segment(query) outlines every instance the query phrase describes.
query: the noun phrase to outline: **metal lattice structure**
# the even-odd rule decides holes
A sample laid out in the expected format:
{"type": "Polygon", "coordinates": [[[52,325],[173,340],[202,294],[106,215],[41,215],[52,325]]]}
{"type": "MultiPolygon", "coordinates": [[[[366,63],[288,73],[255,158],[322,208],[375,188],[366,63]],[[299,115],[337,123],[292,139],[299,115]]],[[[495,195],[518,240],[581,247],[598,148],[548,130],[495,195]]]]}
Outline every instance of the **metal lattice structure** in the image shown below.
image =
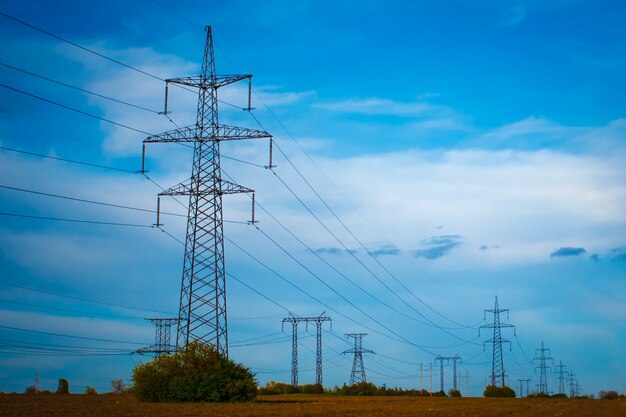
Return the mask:
{"type": "Polygon", "coordinates": [[[176,346],[171,343],[171,330],[172,326],[177,324],[179,320],[178,318],[149,318],[145,320],[152,322],[155,326],[155,342],[153,345],[139,349],[136,352],[141,354],[146,353],[154,353],[156,357],[174,352],[176,350],[176,346]]]}
{"type": "Polygon", "coordinates": [[[305,322],[308,330],[308,323],[311,322],[316,324],[316,339],[317,343],[316,350],[316,384],[322,385],[322,324],[327,321],[331,323],[331,330],[332,328],[332,320],[329,316],[324,316],[325,312],[323,312],[320,316],[314,317],[297,317],[291,316],[283,319],[282,322],[284,328],[284,323],[292,323],[292,384],[294,387],[298,387],[298,332],[297,327],[299,322],[305,322]]]}
{"type": "Polygon", "coordinates": [[[544,343],[542,340],[541,344],[541,348],[536,349],[536,355],[539,351],[539,356],[532,359],[539,361],[539,365],[535,369],[540,369],[540,381],[538,387],[538,392],[548,394],[547,376],[546,371],[549,367],[551,370],[551,366],[545,364],[547,361],[551,361],[554,359],[546,355],[547,351],[549,355],[550,348],[544,348],[544,343]]]}
{"type": "Polygon", "coordinates": [[[485,320],[487,312],[494,314],[493,323],[480,326],[479,331],[479,337],[480,335],[480,329],[486,328],[489,329],[493,329],[493,334],[492,338],[484,342],[483,346],[487,343],[491,344],[492,348],[492,362],[491,385],[502,387],[506,385],[505,380],[505,372],[503,358],[502,343],[509,343],[510,347],[510,341],[501,337],[501,328],[513,328],[515,333],[515,326],[507,323],[501,323],[500,318],[500,314],[506,312],[508,321],[509,317],[509,309],[499,309],[497,296],[496,295],[494,309],[484,310],[485,320]]]}
{"type": "Polygon", "coordinates": [[[196,124],[149,137],[144,140],[144,157],[146,144],[159,142],[168,143],[193,143],[193,165],[190,179],[159,194],[159,206],[161,196],[189,196],[188,214],[176,345],[177,349],[184,348],[189,343],[196,340],[213,346],[223,356],[228,356],[228,342],[222,201],[223,194],[253,193],[253,190],[222,179],[220,160],[220,146],[221,142],[250,139],[271,138],[268,132],[218,124],[218,89],[241,80],[251,79],[251,74],[229,75],[216,75],[211,26],[208,26],[202,66],[200,75],[166,80],[165,105],[164,114],[168,114],[167,101],[169,83],[198,89],[196,124]]]}
{"type": "Polygon", "coordinates": [[[460,361],[462,359],[457,355],[448,357],[438,356],[435,359],[435,363],[440,360],[440,388],[442,392],[445,392],[444,377],[444,360],[449,364],[451,360],[453,364],[453,390],[459,390],[459,387],[457,377],[458,376],[457,371],[457,361],[460,361]]]}
{"type": "Polygon", "coordinates": [[[520,385],[520,391],[519,398],[524,397],[523,383],[525,382],[526,384],[526,395],[527,397],[530,393],[529,389],[529,385],[531,381],[530,379],[519,379],[518,381],[520,385]]]}
{"type": "Polygon", "coordinates": [[[352,368],[350,381],[350,385],[360,382],[367,382],[366,377],[364,364],[363,359],[363,353],[375,353],[371,350],[367,349],[363,349],[362,344],[362,338],[368,333],[353,333],[349,334],[344,334],[346,338],[354,338],[354,348],[344,351],[343,354],[350,353],[354,354],[353,364],[352,368]]]}
{"type": "Polygon", "coordinates": [[[558,393],[565,394],[565,381],[566,383],[568,373],[566,369],[566,365],[563,365],[562,360],[560,360],[558,365],[555,366],[556,368],[555,374],[557,375],[558,385],[559,385],[558,392],[558,393]]]}

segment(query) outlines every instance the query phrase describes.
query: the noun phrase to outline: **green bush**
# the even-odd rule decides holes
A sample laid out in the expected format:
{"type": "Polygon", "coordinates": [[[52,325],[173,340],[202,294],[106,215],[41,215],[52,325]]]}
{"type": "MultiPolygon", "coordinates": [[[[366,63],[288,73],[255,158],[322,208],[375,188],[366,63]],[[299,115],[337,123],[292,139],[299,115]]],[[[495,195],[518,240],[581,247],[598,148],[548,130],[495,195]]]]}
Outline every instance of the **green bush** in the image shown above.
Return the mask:
{"type": "Polygon", "coordinates": [[[164,355],[144,364],[137,365],[133,371],[133,392],[140,400],[154,402],[182,402],[187,401],[230,402],[249,401],[255,398],[257,390],[256,383],[254,376],[249,369],[222,356],[212,347],[196,341],[191,343],[184,349],[172,355],[164,355]]]}
{"type": "Polygon", "coordinates": [[[490,385],[485,388],[484,393],[483,392],[484,397],[496,397],[511,398],[515,398],[516,394],[514,390],[507,386],[499,387],[492,385],[490,385]]]}
{"type": "Polygon", "coordinates": [[[451,389],[448,391],[448,395],[451,397],[461,397],[462,395],[460,391],[461,390],[451,389]]]}
{"type": "Polygon", "coordinates": [[[84,392],[84,394],[90,395],[97,394],[97,392],[95,388],[91,386],[87,386],[84,392]]]}

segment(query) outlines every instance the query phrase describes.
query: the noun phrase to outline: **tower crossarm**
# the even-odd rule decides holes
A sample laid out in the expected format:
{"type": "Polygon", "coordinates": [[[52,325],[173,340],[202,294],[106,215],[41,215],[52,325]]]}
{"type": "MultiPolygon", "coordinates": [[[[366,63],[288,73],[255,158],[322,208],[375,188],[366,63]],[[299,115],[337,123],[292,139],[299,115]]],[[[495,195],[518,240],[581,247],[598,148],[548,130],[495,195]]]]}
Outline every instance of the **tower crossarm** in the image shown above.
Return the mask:
{"type": "Polygon", "coordinates": [[[211,88],[217,89],[226,85],[232,84],[242,80],[252,78],[252,74],[236,74],[234,75],[215,75],[211,77],[195,76],[191,76],[175,78],[164,80],[169,83],[204,89],[211,88]]]}
{"type": "Polygon", "coordinates": [[[485,329],[505,328],[513,328],[514,330],[514,335],[516,326],[511,324],[501,323],[493,324],[495,323],[488,323],[490,324],[481,325],[479,328],[479,337],[480,335],[480,329],[486,328],[485,329]]]}
{"type": "Polygon", "coordinates": [[[181,142],[185,143],[217,141],[227,141],[253,139],[272,138],[270,134],[265,131],[240,127],[225,125],[218,125],[215,131],[217,136],[212,136],[202,137],[198,136],[198,130],[195,125],[191,125],[147,137],[143,142],[146,143],[174,143],[181,142]]]}
{"type": "Polygon", "coordinates": [[[170,196],[197,195],[201,196],[213,194],[218,194],[222,195],[226,194],[249,193],[253,193],[254,190],[231,182],[226,180],[220,180],[221,190],[209,189],[199,190],[192,186],[190,181],[187,181],[174,186],[159,193],[159,196],[170,196]]]}

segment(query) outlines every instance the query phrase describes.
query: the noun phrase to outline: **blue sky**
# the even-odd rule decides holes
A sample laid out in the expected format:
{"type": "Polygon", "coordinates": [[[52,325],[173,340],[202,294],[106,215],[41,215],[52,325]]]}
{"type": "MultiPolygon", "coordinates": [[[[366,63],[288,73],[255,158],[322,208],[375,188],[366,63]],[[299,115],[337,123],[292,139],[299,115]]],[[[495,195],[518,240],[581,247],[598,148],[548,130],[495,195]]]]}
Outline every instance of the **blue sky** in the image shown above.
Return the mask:
{"type": "MultiPolygon", "coordinates": [[[[539,380],[531,360],[542,343],[577,376],[584,393],[624,388],[626,324],[626,169],[625,5],[617,1],[488,1],[408,2],[402,1],[282,2],[142,2],[0,2],[2,13],[163,79],[198,74],[207,24],[213,25],[218,73],[253,73],[255,118],[237,108],[248,104],[245,83],[221,90],[221,122],[268,130],[275,136],[275,175],[260,166],[268,163],[268,142],[227,143],[222,147],[224,174],[257,192],[259,229],[239,223],[250,219],[250,199],[229,195],[224,206],[227,269],[237,280],[227,281],[230,357],[251,367],[260,382],[290,380],[290,332],[281,333],[281,321],[290,311],[300,316],[331,315],[334,325],[324,336],[324,385],[348,383],[352,363],[344,333],[365,332],[364,346],[377,353],[365,358],[368,380],[390,386],[419,387],[419,364],[424,366],[424,388],[428,388],[428,367],[436,355],[463,357],[461,372],[469,375],[470,395],[479,395],[490,372],[490,352],[476,330],[497,294],[501,308],[508,308],[517,332],[503,331],[512,344],[504,359],[509,384],[517,389],[519,379],[539,380]],[[248,251],[283,278],[271,272],[240,249],[248,251]],[[325,201],[318,199],[290,162],[325,201]]],[[[153,342],[154,330],[143,318],[176,316],[180,289],[185,217],[164,216],[164,232],[151,227],[155,214],[31,193],[40,193],[153,210],[159,188],[176,185],[190,175],[191,154],[181,146],[157,144],[148,146],[148,179],[133,172],[140,168],[142,134],[29,96],[15,89],[151,134],[195,121],[195,95],[170,88],[171,121],[157,114],[163,107],[164,83],[35,30],[4,15],[1,23],[0,161],[0,390],[22,390],[39,374],[42,388],[55,389],[57,378],[68,378],[75,393],[90,385],[107,392],[113,378],[129,379],[133,365],[143,359],[128,352],[153,342]],[[13,216],[9,214],[131,224],[139,227],[78,223],[13,216]],[[139,106],[142,110],[72,89],[59,82],[139,106]],[[111,170],[52,158],[120,168],[131,172],[111,170]]],[[[314,383],[314,333],[300,329],[300,383],[314,383]]],[[[185,214],[185,209],[173,200],[163,200],[163,211],[185,214]]],[[[451,387],[451,367],[445,367],[446,390],[451,387]]],[[[549,375],[549,390],[557,388],[555,376],[549,375]]]]}

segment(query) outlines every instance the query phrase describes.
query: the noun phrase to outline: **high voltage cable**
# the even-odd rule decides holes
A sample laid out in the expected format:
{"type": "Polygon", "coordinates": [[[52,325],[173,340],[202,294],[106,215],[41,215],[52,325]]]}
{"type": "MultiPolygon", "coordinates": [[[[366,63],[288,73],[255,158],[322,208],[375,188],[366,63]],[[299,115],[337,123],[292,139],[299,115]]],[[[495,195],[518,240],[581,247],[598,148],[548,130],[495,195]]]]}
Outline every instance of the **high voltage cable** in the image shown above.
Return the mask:
{"type": "Polygon", "coordinates": [[[112,307],[116,307],[121,308],[132,310],[149,312],[166,314],[171,315],[172,313],[170,312],[158,310],[141,308],[137,307],[129,306],[121,304],[111,303],[84,298],[67,295],[45,290],[38,289],[34,288],[11,283],[4,282],[0,281],[0,285],[8,286],[18,288],[29,291],[36,292],[79,301],[96,304],[104,305],[112,307]]]}
{"type": "MultiPolygon", "coordinates": [[[[0,188],[34,194],[44,196],[57,198],[86,203],[130,210],[143,212],[154,213],[158,212],[155,210],[140,208],[123,205],[109,203],[66,196],[21,188],[8,186],[0,184],[0,188]]],[[[164,212],[160,212],[160,214],[182,217],[187,217],[187,215],[175,213],[164,212]]]]}
{"type": "MultiPolygon", "coordinates": [[[[5,17],[30,28],[44,34],[71,45],[82,50],[90,53],[117,64],[142,74],[157,80],[165,82],[166,79],[150,73],[103,54],[83,46],[43,29],[28,23],[22,20],[0,11],[0,15],[5,17]]],[[[186,91],[195,93],[195,91],[180,85],[174,84],[177,87],[186,91]]],[[[219,100],[217,100],[230,106],[241,109],[241,107],[219,100]]]]}
{"type": "Polygon", "coordinates": [[[34,73],[21,68],[16,67],[5,63],[0,62],[0,65],[4,66],[23,73],[54,83],[70,88],[92,95],[125,105],[146,111],[157,114],[161,113],[160,112],[137,105],[121,100],[110,97],[97,93],[78,87],[62,82],[55,80],[51,78],[34,73]]]}
{"type": "MultiPolygon", "coordinates": [[[[433,309],[417,297],[382,264],[363,244],[336,214],[332,209],[297,168],[280,147],[276,145],[277,148],[301,178],[329,211],[332,213],[335,218],[376,263],[382,268],[397,282],[401,285],[406,292],[410,294],[431,310],[441,316],[458,325],[468,328],[468,327],[450,319],[433,309]]],[[[408,303],[369,268],[361,261],[357,258],[355,254],[346,247],[322,222],[295,193],[277,173],[272,170],[274,174],[280,181],[316,219],[347,252],[382,285],[404,304],[420,316],[429,322],[434,326],[454,337],[465,340],[449,332],[421,313],[408,303]]]]}
{"type": "Polygon", "coordinates": [[[0,149],[13,152],[55,160],[65,162],[94,167],[110,170],[128,173],[135,174],[138,172],[135,170],[130,170],[119,168],[101,165],[79,161],[62,158],[47,155],[21,150],[16,149],[3,146],[0,146],[0,149]]]}
{"type": "Polygon", "coordinates": [[[397,341],[401,341],[413,346],[414,346],[423,351],[434,356],[434,353],[400,335],[374,319],[382,327],[386,330],[395,335],[399,339],[396,339],[369,326],[365,325],[342,313],[331,306],[312,295],[293,283],[271,268],[240,246],[235,243],[229,238],[225,237],[225,239],[268,270],[281,279],[301,292],[327,308],[354,323],[383,336],[397,341]]]}
{"type": "Polygon", "coordinates": [[[80,49],[93,54],[110,61],[153,78],[163,81],[163,79],[155,75],[149,73],[140,69],[133,67],[120,61],[97,52],[66,39],[40,28],[0,11],[0,15],[26,26],[32,29],[42,33],[80,49]]]}
{"type": "Polygon", "coordinates": [[[1,216],[24,218],[44,220],[77,223],[98,225],[113,226],[127,227],[148,228],[153,228],[156,226],[142,224],[122,223],[112,222],[96,221],[75,219],[65,218],[60,218],[43,216],[27,215],[23,214],[13,213],[0,212],[1,216]]]}
{"type": "Polygon", "coordinates": [[[25,91],[0,83],[0,86],[43,101],[78,113],[121,127],[150,136],[151,134],[148,132],[125,125],[93,114],[80,110],[70,106],[65,105],[25,91]]]}
{"type": "MultiPolygon", "coordinates": [[[[34,27],[31,25],[26,24],[28,26],[38,30],[42,32],[52,36],[56,38],[67,42],[82,49],[83,49],[101,56],[112,61],[117,63],[128,67],[132,69],[136,69],[127,65],[115,60],[113,60],[107,57],[102,55],[83,47],[80,47],[80,45],[75,44],[66,40],[51,34],[50,33],[39,29],[34,27]]],[[[21,23],[26,23],[24,22],[20,21],[17,19],[11,17],[3,13],[1,14],[3,15],[17,21],[21,23]]],[[[150,74],[143,72],[147,75],[151,75],[150,74]]],[[[129,128],[128,126],[122,126],[125,127],[129,128]]],[[[52,104],[57,104],[58,106],[58,103],[54,103],[52,104]]],[[[131,128],[132,130],[136,130],[132,128],[131,128]]],[[[143,132],[141,133],[145,133],[147,132],[143,132]]],[[[159,77],[154,77],[157,78],[159,77]]],[[[71,109],[74,110],[76,109],[71,109]]],[[[89,115],[92,116],[94,115],[89,115]]],[[[93,116],[96,117],[98,116],[93,116]]],[[[109,120],[104,120],[107,121],[109,120]]]]}
{"type": "Polygon", "coordinates": [[[416,321],[425,325],[432,326],[432,324],[421,321],[398,310],[394,307],[383,301],[360,286],[332,265],[317,252],[304,242],[268,211],[263,206],[257,199],[254,203],[260,208],[288,233],[302,245],[311,253],[335,272],[360,290],[380,303],[390,309],[412,320],[416,321]]]}
{"type": "Polygon", "coordinates": [[[50,332],[39,331],[35,330],[15,327],[9,326],[0,325],[0,328],[11,330],[27,332],[32,333],[42,334],[54,336],[70,338],[96,341],[112,343],[118,343],[136,345],[146,345],[146,343],[125,341],[108,339],[96,338],[81,336],[72,335],[50,332]]]}
{"type": "Polygon", "coordinates": [[[129,316],[89,312],[75,310],[55,307],[37,305],[15,301],[0,299],[0,304],[19,305],[42,310],[57,311],[75,313],[82,314],[83,317],[88,316],[95,317],[114,318],[131,319],[140,320],[144,320],[144,318],[135,316],[129,316]]]}
{"type": "MultiPolygon", "coordinates": [[[[311,189],[357,242],[365,249],[368,254],[408,292],[420,302],[437,314],[456,324],[461,324],[436,311],[417,297],[385,267],[380,262],[356,237],[338,217],[304,177],[282,150],[279,146],[280,151],[311,189]]],[[[2,12],[0,14],[19,23],[52,37],[113,62],[151,77],[163,81],[164,79],[155,75],[139,69],[75,43],[2,12]]],[[[115,124],[150,135],[149,133],[114,122],[55,102],[0,84],[0,85],[49,102],[107,122],[115,124]]],[[[258,94],[254,91],[255,95],[291,138],[301,149],[309,159],[313,160],[302,148],[285,126],[264,102],[258,94]]],[[[381,280],[380,282],[389,290],[417,313],[432,323],[436,327],[440,327],[420,313],[407,303],[385,284],[381,280]]],[[[151,0],[155,4],[189,23],[194,23],[159,3],[151,0]]],[[[257,122],[260,126],[258,119],[250,112],[249,112],[257,122]]],[[[445,332],[453,336],[462,340],[461,338],[448,332],[445,332]]],[[[234,66],[231,60],[227,57],[230,63],[234,66]]],[[[320,172],[322,170],[314,163],[320,172]]],[[[238,107],[229,103],[224,103],[236,107],[238,107]]],[[[336,187],[331,180],[331,184],[336,187]]]]}
{"type": "Polygon", "coordinates": [[[437,324],[417,310],[409,304],[385,283],[352,252],[347,247],[321,220],[288,185],[274,170],[271,171],[274,175],[291,193],[301,204],[320,224],[344,249],[354,259],[380,283],[397,298],[420,316],[429,322],[435,327],[452,336],[467,343],[472,343],[450,332],[444,328],[437,324]]]}

